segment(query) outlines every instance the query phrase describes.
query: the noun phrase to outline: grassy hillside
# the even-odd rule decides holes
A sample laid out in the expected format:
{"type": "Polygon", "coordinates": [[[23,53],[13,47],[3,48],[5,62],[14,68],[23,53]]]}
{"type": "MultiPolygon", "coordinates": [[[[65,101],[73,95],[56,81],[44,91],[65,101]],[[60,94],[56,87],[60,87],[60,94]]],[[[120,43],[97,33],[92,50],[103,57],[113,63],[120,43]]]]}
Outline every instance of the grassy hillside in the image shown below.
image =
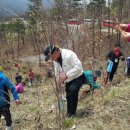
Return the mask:
{"type": "MultiPolygon", "coordinates": [[[[6,68],[5,72],[10,78],[13,83],[14,81],[15,74],[18,70],[14,65],[19,62],[20,66],[20,72],[25,79],[28,71],[31,67],[36,74],[40,74],[42,78],[42,82],[35,82],[35,86],[29,87],[27,84],[24,88],[25,92],[22,94],[20,94],[21,100],[21,104],[17,107],[11,98],[11,110],[13,118],[14,126],[14,130],[59,130],[59,125],[61,122],[62,130],[68,130],[74,126],[76,127],[76,130],[129,130],[130,128],[130,90],[129,92],[130,86],[129,80],[124,75],[124,70],[123,72],[124,63],[120,62],[119,68],[115,76],[113,84],[109,84],[107,88],[102,85],[102,89],[96,91],[94,95],[90,95],[79,101],[77,113],[76,117],[72,119],[66,119],[65,114],[66,116],[66,102],[64,102],[64,108],[62,112],[62,117],[63,118],[59,119],[58,112],[58,104],[54,89],[55,89],[55,84],[54,79],[49,79],[45,82],[46,73],[47,69],[52,65],[48,64],[43,63],[40,69],[38,64],[30,62],[23,62],[16,59],[9,58],[8,61],[3,54],[5,50],[1,48],[1,61],[2,65],[6,68]]],[[[84,57],[83,67],[86,69],[89,63],[93,62],[94,67],[99,69],[104,73],[106,65],[105,56],[108,50],[109,46],[108,42],[104,43],[104,45],[107,48],[101,50],[101,56],[94,60],[86,54],[84,57]]],[[[23,48],[21,52],[22,56],[34,55],[34,51],[32,47],[30,49],[30,44],[26,44],[23,48]]],[[[81,49],[78,50],[79,58],[83,54],[84,46],[83,44],[80,44],[81,49]]],[[[80,89],[79,98],[82,94],[82,91],[89,88],[89,85],[85,85],[80,89]]],[[[4,130],[4,124],[5,124],[4,120],[0,120],[0,129],[4,130]]],[[[98,79],[98,82],[102,84],[103,76],[98,79]]],[[[85,53],[89,53],[86,51],[85,49],[85,53]]],[[[125,49],[125,43],[124,46],[125,49]]]]}
{"type": "MultiPolygon", "coordinates": [[[[102,85],[102,89],[96,91],[94,95],[90,95],[79,101],[77,113],[76,117],[72,119],[67,119],[65,118],[66,110],[66,103],[65,101],[64,111],[62,111],[63,115],[63,117],[61,121],[63,120],[63,130],[68,130],[73,126],[75,125],[76,129],[77,130],[129,130],[130,126],[130,91],[129,92],[130,86],[129,79],[126,78],[122,76],[117,81],[117,76],[115,76],[114,83],[115,81],[115,85],[110,85],[110,83],[106,89],[102,85]]],[[[23,94],[20,94],[21,100],[21,104],[17,107],[13,101],[11,99],[11,109],[13,118],[14,126],[14,130],[59,130],[59,126],[57,125],[59,121],[58,116],[58,110],[57,99],[55,95],[54,90],[55,85],[53,79],[49,79],[45,82],[43,76],[43,79],[41,83],[39,83],[35,82],[35,85],[31,87],[26,86],[24,87],[25,91],[23,94]]],[[[85,85],[81,88],[79,96],[83,93],[81,92],[89,87],[88,85],[85,85]]],[[[2,120],[0,123],[0,128],[3,129],[4,127],[5,122],[2,120]]],[[[102,78],[99,78],[98,81],[101,82],[102,78]]]]}

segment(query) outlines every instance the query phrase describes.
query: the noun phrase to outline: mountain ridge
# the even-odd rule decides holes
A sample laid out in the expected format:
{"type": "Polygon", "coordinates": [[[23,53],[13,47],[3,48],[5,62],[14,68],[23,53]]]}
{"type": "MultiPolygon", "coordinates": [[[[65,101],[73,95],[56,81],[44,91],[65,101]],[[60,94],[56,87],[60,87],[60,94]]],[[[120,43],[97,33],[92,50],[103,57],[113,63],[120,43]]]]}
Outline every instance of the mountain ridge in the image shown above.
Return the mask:
{"type": "MultiPolygon", "coordinates": [[[[14,16],[14,14],[20,15],[24,15],[26,13],[28,6],[29,1],[27,0],[0,0],[0,17],[7,17],[12,16],[10,17],[14,16]]],[[[50,1],[44,0],[42,0],[43,6],[47,8],[48,8],[52,6],[53,0],[48,0],[50,1]]]]}

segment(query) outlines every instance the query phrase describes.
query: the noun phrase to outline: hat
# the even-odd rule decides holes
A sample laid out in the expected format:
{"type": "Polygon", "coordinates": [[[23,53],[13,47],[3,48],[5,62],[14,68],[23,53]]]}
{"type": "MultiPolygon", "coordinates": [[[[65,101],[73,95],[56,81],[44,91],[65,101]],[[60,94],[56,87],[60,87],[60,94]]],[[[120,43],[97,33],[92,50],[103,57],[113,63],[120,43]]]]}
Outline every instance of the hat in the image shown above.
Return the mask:
{"type": "Polygon", "coordinates": [[[48,61],[50,58],[51,54],[53,54],[55,50],[57,50],[59,48],[53,45],[50,45],[47,47],[46,48],[43,52],[43,53],[45,56],[45,61],[48,61]]]}

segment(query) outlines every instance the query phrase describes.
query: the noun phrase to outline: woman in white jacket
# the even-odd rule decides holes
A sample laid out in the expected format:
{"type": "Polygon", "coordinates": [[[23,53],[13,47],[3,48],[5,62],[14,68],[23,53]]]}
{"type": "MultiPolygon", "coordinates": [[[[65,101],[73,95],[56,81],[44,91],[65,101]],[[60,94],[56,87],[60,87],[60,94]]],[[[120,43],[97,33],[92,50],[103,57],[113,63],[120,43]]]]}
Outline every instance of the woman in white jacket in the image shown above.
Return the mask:
{"type": "Polygon", "coordinates": [[[76,114],[76,112],[78,101],[78,93],[80,89],[84,82],[84,77],[85,79],[83,72],[82,64],[80,60],[79,60],[77,56],[73,51],[66,49],[62,49],[57,47],[53,45],[51,45],[47,47],[44,52],[46,62],[50,57],[53,60],[54,64],[56,78],[57,84],[60,87],[62,83],[65,83],[66,90],[67,108],[67,117],[71,117],[76,114]]]}

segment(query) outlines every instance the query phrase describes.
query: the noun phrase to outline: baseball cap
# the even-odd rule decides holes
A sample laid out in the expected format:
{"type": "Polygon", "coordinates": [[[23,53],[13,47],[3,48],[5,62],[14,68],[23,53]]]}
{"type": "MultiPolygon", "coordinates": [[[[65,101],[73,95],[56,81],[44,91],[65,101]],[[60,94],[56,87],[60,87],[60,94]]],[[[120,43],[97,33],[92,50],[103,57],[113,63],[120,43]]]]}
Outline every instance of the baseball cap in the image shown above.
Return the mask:
{"type": "Polygon", "coordinates": [[[47,62],[50,58],[51,54],[53,54],[55,50],[57,50],[59,48],[53,45],[48,45],[50,46],[46,47],[44,51],[43,52],[44,56],[45,54],[45,61],[47,62]]]}

